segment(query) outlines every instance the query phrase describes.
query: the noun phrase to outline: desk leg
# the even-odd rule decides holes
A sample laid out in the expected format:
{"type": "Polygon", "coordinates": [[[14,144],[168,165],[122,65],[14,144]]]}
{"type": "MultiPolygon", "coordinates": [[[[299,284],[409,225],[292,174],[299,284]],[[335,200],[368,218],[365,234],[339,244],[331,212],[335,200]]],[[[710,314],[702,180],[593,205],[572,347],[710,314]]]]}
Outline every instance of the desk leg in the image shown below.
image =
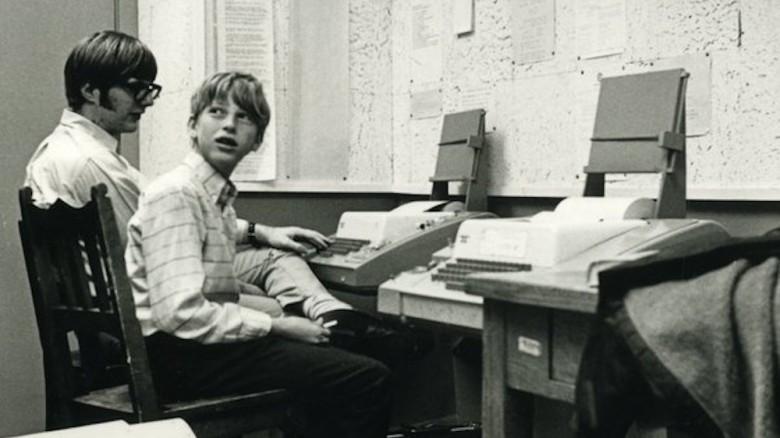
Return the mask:
{"type": "Polygon", "coordinates": [[[483,307],[485,325],[483,329],[483,407],[482,411],[483,425],[483,436],[494,438],[533,438],[533,395],[511,390],[507,387],[506,368],[507,361],[505,332],[506,320],[506,304],[489,300],[485,300],[483,307]]]}

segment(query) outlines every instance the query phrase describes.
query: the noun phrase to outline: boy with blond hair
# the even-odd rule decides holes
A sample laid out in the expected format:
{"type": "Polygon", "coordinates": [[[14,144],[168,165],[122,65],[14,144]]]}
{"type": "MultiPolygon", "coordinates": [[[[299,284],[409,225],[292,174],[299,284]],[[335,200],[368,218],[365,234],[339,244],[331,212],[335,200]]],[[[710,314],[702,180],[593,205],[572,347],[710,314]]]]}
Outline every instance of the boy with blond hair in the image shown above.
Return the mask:
{"type": "MultiPolygon", "coordinates": [[[[376,360],[327,345],[330,333],[320,318],[274,315],[239,305],[240,283],[234,272],[236,224],[232,203],[238,193],[229,176],[243,157],[259,148],[271,115],[260,84],[252,75],[228,71],[209,76],[193,96],[188,128],[193,150],[178,167],[148,185],[140,198],[138,210],[129,223],[126,257],[139,319],[148,349],[155,383],[165,398],[178,399],[241,393],[281,387],[289,389],[306,408],[306,437],[385,438],[390,415],[389,369],[376,360]]],[[[266,276],[270,296],[299,287],[296,273],[273,262],[286,254],[270,249],[266,276]]],[[[259,235],[262,244],[275,235],[259,235]]]]}

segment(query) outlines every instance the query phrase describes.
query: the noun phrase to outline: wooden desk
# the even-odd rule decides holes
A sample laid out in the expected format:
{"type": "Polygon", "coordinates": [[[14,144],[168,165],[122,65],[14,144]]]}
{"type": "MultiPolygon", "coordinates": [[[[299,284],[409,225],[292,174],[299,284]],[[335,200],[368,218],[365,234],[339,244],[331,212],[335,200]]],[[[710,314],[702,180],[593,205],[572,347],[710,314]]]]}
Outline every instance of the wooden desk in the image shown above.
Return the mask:
{"type": "Polygon", "coordinates": [[[533,437],[533,395],[539,395],[557,400],[573,403],[575,382],[580,359],[595,313],[597,302],[597,289],[587,286],[586,272],[525,272],[521,273],[477,274],[467,279],[466,292],[483,297],[484,318],[483,339],[483,437],[533,437]]]}
{"type": "MultiPolygon", "coordinates": [[[[416,326],[425,327],[436,333],[437,344],[445,344],[451,347],[448,357],[439,357],[437,361],[426,359],[429,366],[436,366],[440,371],[440,377],[432,376],[428,384],[438,379],[442,387],[448,387],[453,391],[455,415],[458,422],[481,421],[481,386],[482,382],[481,349],[472,347],[481,343],[482,315],[482,298],[457,290],[448,290],[443,282],[431,281],[429,273],[425,271],[417,272],[412,271],[402,273],[380,286],[377,298],[377,313],[401,319],[416,326]]],[[[435,398],[441,399],[441,395],[435,398]]]]}
{"type": "Polygon", "coordinates": [[[480,337],[483,324],[482,305],[482,298],[461,291],[447,289],[444,282],[436,281],[431,281],[430,276],[427,272],[406,272],[400,274],[392,280],[382,284],[377,298],[377,311],[381,314],[391,315],[395,317],[436,324],[446,331],[457,331],[461,329],[469,331],[471,336],[480,337]]]}

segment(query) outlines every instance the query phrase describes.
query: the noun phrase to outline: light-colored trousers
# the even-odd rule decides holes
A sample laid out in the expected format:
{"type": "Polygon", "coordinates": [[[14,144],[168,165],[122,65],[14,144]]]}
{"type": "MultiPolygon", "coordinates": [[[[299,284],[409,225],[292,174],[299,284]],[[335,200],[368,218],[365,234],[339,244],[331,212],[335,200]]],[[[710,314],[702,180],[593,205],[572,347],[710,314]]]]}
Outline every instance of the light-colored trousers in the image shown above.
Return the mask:
{"type": "Polygon", "coordinates": [[[351,306],[333,297],[315,276],[305,260],[297,254],[287,251],[269,248],[256,248],[250,245],[240,245],[237,249],[234,265],[234,272],[243,283],[239,304],[265,312],[273,316],[282,316],[284,307],[293,304],[302,303],[302,310],[307,317],[314,320],[326,312],[341,309],[350,309],[351,306]]]}

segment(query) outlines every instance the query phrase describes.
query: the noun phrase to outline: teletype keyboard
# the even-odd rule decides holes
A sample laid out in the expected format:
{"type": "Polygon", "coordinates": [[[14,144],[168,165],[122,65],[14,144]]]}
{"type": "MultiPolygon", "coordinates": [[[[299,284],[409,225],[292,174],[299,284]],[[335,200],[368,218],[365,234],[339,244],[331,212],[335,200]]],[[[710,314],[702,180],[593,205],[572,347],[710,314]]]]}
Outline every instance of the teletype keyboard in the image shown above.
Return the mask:
{"type": "Polygon", "coordinates": [[[394,274],[427,262],[431,254],[452,240],[459,225],[466,220],[495,217],[495,215],[485,212],[469,212],[451,208],[455,204],[444,201],[419,201],[403,205],[388,212],[346,212],[341,215],[333,245],[308,260],[312,270],[325,285],[352,292],[374,294],[378,285],[394,274]]]}

